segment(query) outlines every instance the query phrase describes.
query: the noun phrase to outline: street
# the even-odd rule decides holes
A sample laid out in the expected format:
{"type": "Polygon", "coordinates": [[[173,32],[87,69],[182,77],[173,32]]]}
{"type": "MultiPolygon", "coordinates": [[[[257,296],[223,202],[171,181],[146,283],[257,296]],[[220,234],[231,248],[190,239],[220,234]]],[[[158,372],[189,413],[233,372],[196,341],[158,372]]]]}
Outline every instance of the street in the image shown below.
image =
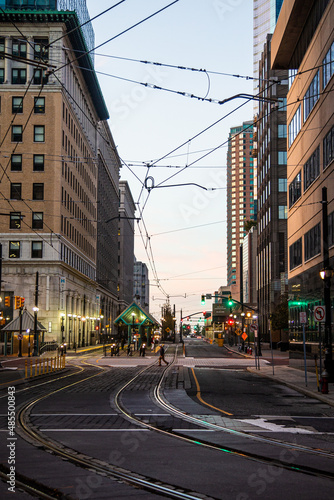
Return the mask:
{"type": "MultiPolygon", "coordinates": [[[[254,360],[197,339],[185,339],[185,346],[168,344],[166,358],[170,364],[166,368],[157,366],[157,355],[106,357],[100,354],[68,357],[68,370],[15,387],[16,421],[15,463],[17,478],[30,477],[35,488],[40,484],[52,499],[64,494],[66,498],[158,498],[162,495],[173,498],[206,498],[243,500],[257,498],[299,498],[301,493],[305,499],[332,498],[334,446],[333,437],[334,407],[248,371],[247,367],[254,366],[254,360]],[[162,492],[161,483],[167,489],[162,492]]],[[[1,385],[1,461],[3,471],[8,459],[6,409],[8,388],[1,385]]],[[[8,485],[1,481],[1,498],[9,498],[8,485]]],[[[17,498],[29,498],[29,493],[16,489],[17,498]]]]}

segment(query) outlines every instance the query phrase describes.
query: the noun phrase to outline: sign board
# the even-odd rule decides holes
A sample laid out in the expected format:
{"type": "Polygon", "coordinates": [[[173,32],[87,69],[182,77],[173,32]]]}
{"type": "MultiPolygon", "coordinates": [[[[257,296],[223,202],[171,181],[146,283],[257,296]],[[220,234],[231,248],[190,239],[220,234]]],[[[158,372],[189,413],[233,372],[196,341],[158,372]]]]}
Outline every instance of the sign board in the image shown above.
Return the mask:
{"type": "Polygon", "coordinates": [[[212,294],[206,294],[206,299],[208,300],[212,299],[212,294]]]}
{"type": "Polygon", "coordinates": [[[226,307],[226,305],[222,303],[214,303],[212,306],[212,310],[213,316],[228,316],[230,312],[229,309],[229,307],[226,307]]]}
{"type": "Polygon", "coordinates": [[[303,324],[307,324],[307,313],[305,312],[300,312],[300,323],[303,324]]]}
{"type": "Polygon", "coordinates": [[[24,334],[20,333],[18,335],[18,340],[23,340],[23,335],[24,334]]]}
{"type": "Polygon", "coordinates": [[[239,328],[235,330],[235,332],[238,336],[241,335],[242,332],[241,329],[240,330],[239,328]]]}
{"type": "Polygon", "coordinates": [[[250,327],[251,331],[255,332],[256,330],[257,332],[257,324],[251,324],[250,327]]]}
{"type": "Polygon", "coordinates": [[[326,320],[326,311],[325,306],[316,306],[314,309],[314,317],[315,321],[321,322],[325,322],[326,320]]]}
{"type": "Polygon", "coordinates": [[[241,337],[243,337],[241,338],[245,341],[248,337],[248,335],[244,332],[241,337]]]}

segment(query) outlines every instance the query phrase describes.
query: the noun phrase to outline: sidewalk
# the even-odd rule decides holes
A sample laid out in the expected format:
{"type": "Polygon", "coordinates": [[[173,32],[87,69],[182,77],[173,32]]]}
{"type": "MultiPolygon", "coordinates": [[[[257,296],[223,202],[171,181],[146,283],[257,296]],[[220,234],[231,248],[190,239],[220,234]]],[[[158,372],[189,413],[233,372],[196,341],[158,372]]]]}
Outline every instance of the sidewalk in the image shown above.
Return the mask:
{"type": "MultiPolygon", "coordinates": [[[[262,348],[262,355],[259,359],[269,361],[264,367],[262,362],[259,370],[254,367],[248,367],[247,370],[252,373],[275,380],[278,383],[283,384],[309,397],[312,397],[326,403],[331,406],[334,406],[334,383],[328,384],[328,394],[322,394],[320,385],[320,391],[318,391],[316,374],[307,370],[307,384],[306,386],[305,374],[304,370],[289,367],[289,353],[287,352],[273,351],[273,365],[272,362],[272,355],[271,350],[262,348]]],[[[243,357],[252,358],[254,359],[254,354],[250,356],[242,352],[239,352],[237,346],[226,346],[227,349],[236,353],[243,357]]],[[[319,380],[321,376],[319,373],[319,380]]]]}

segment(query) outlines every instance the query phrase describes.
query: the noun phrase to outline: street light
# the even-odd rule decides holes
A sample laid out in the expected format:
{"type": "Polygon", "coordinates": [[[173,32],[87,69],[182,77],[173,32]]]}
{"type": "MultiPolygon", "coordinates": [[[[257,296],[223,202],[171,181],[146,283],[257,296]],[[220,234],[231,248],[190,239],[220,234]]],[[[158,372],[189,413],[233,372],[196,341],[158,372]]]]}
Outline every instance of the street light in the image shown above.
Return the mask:
{"type": "Polygon", "coordinates": [[[330,266],[326,266],[319,272],[320,276],[324,283],[324,302],[326,315],[325,318],[325,337],[324,341],[325,347],[325,368],[330,375],[331,379],[333,377],[332,356],[332,344],[331,321],[331,300],[330,296],[331,282],[331,278],[333,275],[333,270],[330,266]]]}
{"type": "Polygon", "coordinates": [[[72,322],[71,324],[72,319],[72,315],[70,312],[68,315],[69,329],[68,346],[69,350],[71,346],[71,330],[72,322]]]}
{"type": "Polygon", "coordinates": [[[34,318],[34,342],[33,356],[38,356],[39,354],[39,343],[37,327],[37,314],[39,310],[39,308],[35,306],[34,308],[33,306],[34,318]]]}

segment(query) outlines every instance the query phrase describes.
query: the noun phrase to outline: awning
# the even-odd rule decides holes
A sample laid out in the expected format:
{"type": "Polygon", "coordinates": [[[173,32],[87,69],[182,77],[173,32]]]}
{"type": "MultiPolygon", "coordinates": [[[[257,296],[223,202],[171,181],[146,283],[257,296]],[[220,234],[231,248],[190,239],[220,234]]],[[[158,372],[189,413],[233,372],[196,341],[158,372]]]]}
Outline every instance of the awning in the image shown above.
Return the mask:
{"type": "Polygon", "coordinates": [[[161,326],[159,322],[148,312],[143,309],[135,302],[133,302],[115,319],[114,324],[116,325],[122,323],[129,326],[135,326],[133,327],[155,325],[159,327],[161,326]]]}
{"type": "MultiPolygon", "coordinates": [[[[34,331],[34,316],[26,310],[23,310],[22,315],[22,326],[21,330],[22,332],[26,331],[30,328],[30,331],[34,331]]],[[[20,315],[14,319],[1,329],[1,331],[20,332],[20,315]]],[[[47,329],[37,320],[37,331],[47,331],[47,329]]]]}

